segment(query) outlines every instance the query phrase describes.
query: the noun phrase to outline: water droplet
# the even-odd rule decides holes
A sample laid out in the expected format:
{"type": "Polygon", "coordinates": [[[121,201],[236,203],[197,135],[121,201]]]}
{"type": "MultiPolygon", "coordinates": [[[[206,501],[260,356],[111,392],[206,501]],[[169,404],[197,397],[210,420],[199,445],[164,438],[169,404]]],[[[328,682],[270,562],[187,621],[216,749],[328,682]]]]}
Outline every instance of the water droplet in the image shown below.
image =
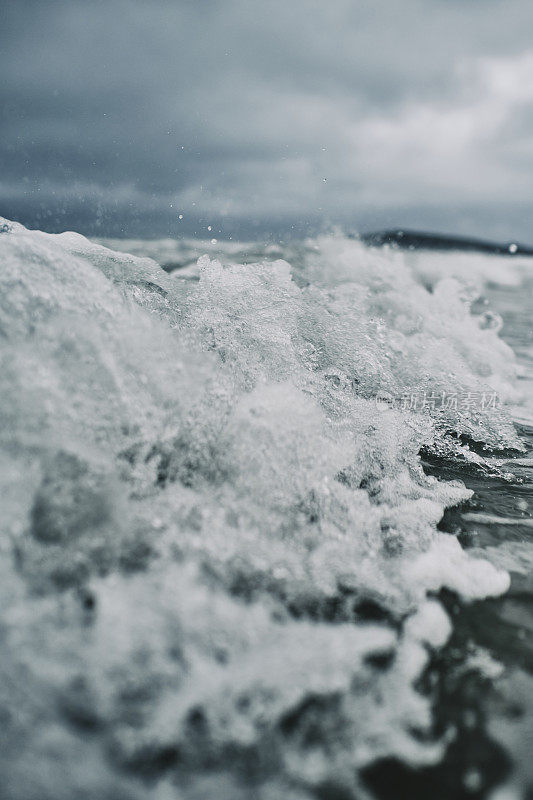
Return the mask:
{"type": "Polygon", "coordinates": [[[463,782],[466,789],[471,792],[478,792],[482,785],[482,777],[477,769],[473,768],[464,773],[463,782]]]}

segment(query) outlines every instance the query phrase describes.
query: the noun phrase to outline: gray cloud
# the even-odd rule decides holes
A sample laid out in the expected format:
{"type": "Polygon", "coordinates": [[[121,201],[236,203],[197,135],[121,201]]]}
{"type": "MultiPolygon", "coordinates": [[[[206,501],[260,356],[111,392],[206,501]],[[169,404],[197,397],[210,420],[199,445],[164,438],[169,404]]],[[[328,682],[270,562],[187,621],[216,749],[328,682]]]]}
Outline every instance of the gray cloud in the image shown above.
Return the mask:
{"type": "Polygon", "coordinates": [[[533,104],[533,6],[524,0],[452,2],[443,0],[346,0],[255,3],[244,0],[139,1],[135,0],[22,2],[2,8],[0,67],[3,78],[0,148],[0,213],[53,229],[68,227],[117,233],[144,226],[144,235],[201,231],[210,221],[225,232],[337,223],[363,227],[385,224],[448,228],[464,232],[528,238],[533,201],[529,188],[533,154],[529,135],[533,104]]]}

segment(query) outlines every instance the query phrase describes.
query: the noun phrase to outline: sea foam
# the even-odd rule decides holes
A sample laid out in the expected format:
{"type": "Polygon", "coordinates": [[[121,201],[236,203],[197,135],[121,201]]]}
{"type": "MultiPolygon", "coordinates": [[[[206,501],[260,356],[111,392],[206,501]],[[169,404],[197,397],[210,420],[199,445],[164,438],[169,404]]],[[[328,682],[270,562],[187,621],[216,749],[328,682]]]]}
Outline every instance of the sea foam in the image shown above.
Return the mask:
{"type": "Polygon", "coordinates": [[[184,797],[242,798],[251,785],[257,798],[306,798],[328,786],[361,796],[360,771],[380,757],[395,756],[416,765],[438,761],[444,744],[431,736],[431,702],[414,688],[433,650],[446,642],[451,626],[436,596],[444,586],[468,600],[505,592],[507,572],[465,553],[454,536],[436,529],[445,508],[471,496],[459,481],[438,481],[422,471],[420,449],[448,458],[470,458],[472,441],[489,451],[522,448],[502,403],[518,403],[513,353],[482,314],[474,313],[475,292],[450,266],[453,254],[425,266],[406,254],[372,250],[344,237],[317,240],[277,257],[239,265],[235,247],[218,258],[202,255],[191,280],[162,270],[154,261],[113,251],[75,234],[48,235],[2,220],[0,237],[1,479],[3,496],[1,571],[3,708],[7,709],[0,769],[14,798],[68,798],[87,785],[97,797],[169,797],[176,783],[184,797]],[[498,407],[405,408],[400,399],[409,394],[470,396],[497,393],[498,407]]]}

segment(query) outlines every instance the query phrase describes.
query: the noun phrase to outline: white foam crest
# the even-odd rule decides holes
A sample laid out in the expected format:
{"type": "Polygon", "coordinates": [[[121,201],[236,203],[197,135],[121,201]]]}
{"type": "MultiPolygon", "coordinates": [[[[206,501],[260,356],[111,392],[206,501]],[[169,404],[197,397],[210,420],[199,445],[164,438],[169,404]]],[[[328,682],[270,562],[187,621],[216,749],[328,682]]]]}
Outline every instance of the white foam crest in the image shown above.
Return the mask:
{"type": "MultiPolygon", "coordinates": [[[[35,769],[28,780],[48,793],[46,730],[59,729],[65,770],[77,751],[67,720],[99,730],[94,753],[99,794],[124,784],[119,770],[157,771],[166,758],[192,774],[209,760],[212,770],[238,782],[239,762],[251,753],[269,761],[257,784],[273,773],[305,794],[334,779],[354,790],[354,771],[382,756],[395,755],[418,764],[440,758],[443,744],[410,734],[431,729],[430,703],[412,688],[428,661],[428,649],[443,645],[450,630],[445,612],[427,596],[446,586],[470,599],[505,592],[509,576],[486,560],[469,558],[455,538],[435,529],[444,509],[471,494],[458,482],[443,483],[423,474],[419,449],[446,446],[448,429],[498,448],[520,445],[504,410],[483,413],[471,407],[438,415],[376,405],[377,393],[498,390],[502,397],[515,398],[513,356],[494,330],[480,327],[457,281],[446,278],[427,291],[407,264],[347,240],[325,240],[302,251],[294,269],[283,259],[244,265],[201,258],[197,284],[167,276],[153,261],[110,251],[75,234],[49,235],[6,223],[0,237],[1,416],[2,486],[11,494],[2,519],[7,545],[0,555],[2,605],[9,644],[6,672],[21,696],[24,681],[26,723],[11,733],[20,752],[35,751],[35,769]],[[314,714],[327,726],[311,754],[305,746],[305,730],[314,714]],[[328,725],[336,731],[332,756],[328,725]],[[42,593],[43,598],[29,600],[26,591],[42,593]]],[[[3,767],[28,790],[13,747],[3,767]]],[[[67,782],[64,797],[76,788],[67,782]]]]}

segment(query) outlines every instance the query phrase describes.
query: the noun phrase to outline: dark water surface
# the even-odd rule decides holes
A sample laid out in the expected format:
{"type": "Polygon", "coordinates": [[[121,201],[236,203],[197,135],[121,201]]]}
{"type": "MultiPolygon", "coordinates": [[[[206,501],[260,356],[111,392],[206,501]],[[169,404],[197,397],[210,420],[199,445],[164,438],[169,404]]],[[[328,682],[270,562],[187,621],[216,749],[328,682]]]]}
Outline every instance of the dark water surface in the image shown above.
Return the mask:
{"type": "MultiPolygon", "coordinates": [[[[455,595],[443,591],[440,596],[453,622],[453,633],[447,645],[434,660],[421,681],[420,688],[434,698],[435,736],[452,736],[445,757],[437,766],[418,770],[391,759],[374,765],[366,773],[367,784],[384,800],[424,799],[447,800],[533,798],[533,462],[526,464],[533,456],[533,426],[517,420],[516,429],[528,449],[524,454],[503,454],[509,474],[505,479],[488,475],[482,470],[426,457],[424,466],[427,473],[446,480],[460,479],[474,494],[469,501],[446,512],[439,528],[457,534],[464,548],[510,548],[513,556],[495,561],[510,570],[511,586],[505,596],[465,604],[455,595]],[[505,523],[483,520],[482,515],[505,518],[505,523]]],[[[513,349],[523,370],[522,382],[526,396],[526,409],[532,410],[533,344],[533,277],[524,276],[520,288],[489,284],[485,292],[491,308],[501,314],[503,325],[500,335],[513,349]]]]}

